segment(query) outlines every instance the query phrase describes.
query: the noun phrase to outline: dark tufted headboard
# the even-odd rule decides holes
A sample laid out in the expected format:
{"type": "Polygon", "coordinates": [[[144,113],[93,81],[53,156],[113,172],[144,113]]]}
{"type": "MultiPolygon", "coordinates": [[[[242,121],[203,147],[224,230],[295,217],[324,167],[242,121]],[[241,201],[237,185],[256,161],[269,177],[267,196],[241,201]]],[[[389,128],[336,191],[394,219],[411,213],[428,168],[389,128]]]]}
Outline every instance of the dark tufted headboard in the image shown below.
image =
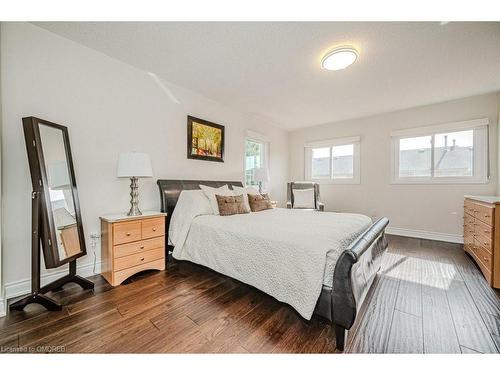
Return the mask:
{"type": "Polygon", "coordinates": [[[242,182],[236,181],[214,181],[192,180],[160,180],[162,179],[156,181],[160,189],[161,211],[168,214],[165,221],[166,225],[165,231],[166,235],[166,246],[170,251],[172,247],[168,245],[168,230],[171,217],[176,205],[181,192],[184,190],[199,190],[199,184],[214,187],[220,187],[224,185],[228,185],[232,189],[233,186],[237,186],[241,187],[243,186],[242,182]]]}

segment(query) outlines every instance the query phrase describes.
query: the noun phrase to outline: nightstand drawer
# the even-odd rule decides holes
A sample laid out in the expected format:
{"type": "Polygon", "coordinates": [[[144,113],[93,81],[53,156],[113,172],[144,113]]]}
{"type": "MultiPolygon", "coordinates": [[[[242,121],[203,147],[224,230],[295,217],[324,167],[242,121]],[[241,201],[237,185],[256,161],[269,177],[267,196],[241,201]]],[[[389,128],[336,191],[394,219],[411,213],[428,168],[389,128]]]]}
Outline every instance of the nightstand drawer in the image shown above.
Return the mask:
{"type": "Polygon", "coordinates": [[[142,237],[143,239],[156,237],[163,236],[165,232],[165,226],[164,217],[157,218],[147,219],[142,221],[142,237]]]}
{"type": "Polygon", "coordinates": [[[164,249],[165,241],[163,237],[158,237],[150,239],[119,245],[114,247],[113,255],[114,259],[130,255],[155,249],[160,248],[164,249]]]}
{"type": "Polygon", "coordinates": [[[141,240],[141,221],[131,221],[129,222],[117,223],[113,224],[113,242],[115,245],[120,244],[132,242],[136,241],[141,240]]]}
{"type": "Polygon", "coordinates": [[[164,259],[160,259],[151,262],[138,265],[130,268],[124,269],[120,271],[114,272],[113,275],[114,284],[117,285],[121,284],[124,280],[133,275],[139,272],[146,270],[154,269],[159,270],[165,270],[165,264],[164,259]]]}
{"type": "Polygon", "coordinates": [[[118,258],[114,260],[114,270],[118,271],[154,261],[155,260],[164,259],[164,249],[162,248],[152,250],[130,255],[124,257],[118,258]]]}

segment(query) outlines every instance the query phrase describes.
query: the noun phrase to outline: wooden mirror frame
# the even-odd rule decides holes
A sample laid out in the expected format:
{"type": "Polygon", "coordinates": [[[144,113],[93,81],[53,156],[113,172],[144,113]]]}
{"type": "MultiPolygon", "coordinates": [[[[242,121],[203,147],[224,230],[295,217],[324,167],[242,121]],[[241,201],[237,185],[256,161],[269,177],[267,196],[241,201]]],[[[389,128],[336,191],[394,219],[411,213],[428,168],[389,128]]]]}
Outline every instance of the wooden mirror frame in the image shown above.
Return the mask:
{"type": "Polygon", "coordinates": [[[76,182],[74,171],[68,131],[67,127],[34,117],[27,117],[22,119],[23,123],[28,158],[31,176],[33,191],[34,193],[38,192],[41,200],[40,208],[41,224],[40,238],[42,245],[45,264],[46,268],[55,268],[73,261],[82,256],[86,255],[86,248],[76,182]],[[39,125],[48,126],[62,131],[65,150],[69,171],[70,183],[75,211],[75,216],[81,252],[61,260],[59,256],[58,248],[57,233],[52,215],[47,174],[40,134],[39,125]]]}

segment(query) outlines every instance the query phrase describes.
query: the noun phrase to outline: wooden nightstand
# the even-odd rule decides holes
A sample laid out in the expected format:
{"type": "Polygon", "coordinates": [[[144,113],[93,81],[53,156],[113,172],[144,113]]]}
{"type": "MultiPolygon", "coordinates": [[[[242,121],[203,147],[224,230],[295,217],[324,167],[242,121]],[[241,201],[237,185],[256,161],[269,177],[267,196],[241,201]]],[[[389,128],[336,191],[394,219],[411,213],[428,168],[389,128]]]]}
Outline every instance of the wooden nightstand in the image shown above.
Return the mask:
{"type": "Polygon", "coordinates": [[[101,243],[102,265],[102,276],[113,286],[117,286],[129,277],[141,271],[152,269],[161,270],[165,269],[165,214],[160,212],[148,211],[142,215],[130,217],[125,214],[101,216],[101,243]]]}

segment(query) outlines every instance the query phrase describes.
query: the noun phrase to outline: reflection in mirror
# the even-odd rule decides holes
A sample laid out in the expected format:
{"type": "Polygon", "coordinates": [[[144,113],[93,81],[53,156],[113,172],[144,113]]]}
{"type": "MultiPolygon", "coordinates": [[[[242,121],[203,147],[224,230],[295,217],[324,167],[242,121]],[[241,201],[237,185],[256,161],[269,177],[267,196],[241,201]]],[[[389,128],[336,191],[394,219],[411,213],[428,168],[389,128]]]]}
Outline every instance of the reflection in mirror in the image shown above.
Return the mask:
{"type": "Polygon", "coordinates": [[[44,156],[45,168],[47,175],[49,190],[50,202],[47,206],[52,217],[56,231],[57,239],[57,249],[60,261],[81,252],[77,223],[75,213],[75,207],[72,194],[72,185],[62,130],[41,124],[39,124],[40,138],[44,156]]]}

